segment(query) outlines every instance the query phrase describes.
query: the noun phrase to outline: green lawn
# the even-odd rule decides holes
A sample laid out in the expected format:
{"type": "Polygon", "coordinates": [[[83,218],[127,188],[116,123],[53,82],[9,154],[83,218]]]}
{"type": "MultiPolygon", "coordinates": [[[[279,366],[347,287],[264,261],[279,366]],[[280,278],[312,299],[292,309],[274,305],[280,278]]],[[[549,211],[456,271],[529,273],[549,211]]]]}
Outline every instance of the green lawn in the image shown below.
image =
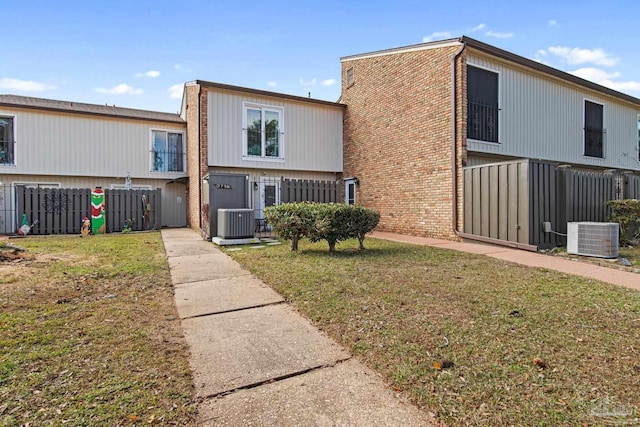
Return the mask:
{"type": "Polygon", "coordinates": [[[119,425],[193,425],[195,410],[187,353],[175,307],[169,273],[159,232],[121,235],[32,238],[8,241],[27,249],[31,260],[17,263],[0,263],[0,426],[28,425],[114,426],[119,425]]]}
{"type": "Polygon", "coordinates": [[[228,254],[279,292],[294,306],[366,364],[381,373],[393,389],[406,393],[419,406],[434,413],[449,425],[525,425],[529,426],[592,425],[640,421],[640,293],[590,280],[542,269],[527,268],[481,256],[440,249],[367,239],[365,252],[359,253],[355,240],[338,244],[338,254],[330,257],[325,244],[302,241],[300,253],[291,253],[287,245],[271,246],[261,250],[244,250],[228,254]],[[454,366],[444,369],[435,369],[450,363],[454,366]]]}

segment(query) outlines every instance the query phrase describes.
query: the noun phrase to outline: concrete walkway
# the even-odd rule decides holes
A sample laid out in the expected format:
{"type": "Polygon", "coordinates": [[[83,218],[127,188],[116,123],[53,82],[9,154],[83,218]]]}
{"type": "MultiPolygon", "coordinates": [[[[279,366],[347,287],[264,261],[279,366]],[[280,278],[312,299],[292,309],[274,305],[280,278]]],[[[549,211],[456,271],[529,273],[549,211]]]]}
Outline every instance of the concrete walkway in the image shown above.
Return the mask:
{"type": "Polygon", "coordinates": [[[640,274],[609,268],[565,258],[505,247],[473,242],[458,242],[429,238],[402,235],[383,232],[372,232],[369,237],[427,246],[439,247],[459,251],[484,255],[494,258],[512,262],[527,266],[544,268],[570,274],[594,279],[613,284],[633,289],[640,290],[640,274]]]}
{"type": "Polygon", "coordinates": [[[203,241],[197,233],[189,229],[169,229],[161,231],[175,288],[175,300],[185,336],[191,352],[189,361],[197,396],[200,402],[198,418],[200,426],[422,426],[439,425],[429,415],[403,400],[387,388],[379,375],[351,357],[349,353],[285,304],[281,296],[245,270],[211,243],[203,241]]]}

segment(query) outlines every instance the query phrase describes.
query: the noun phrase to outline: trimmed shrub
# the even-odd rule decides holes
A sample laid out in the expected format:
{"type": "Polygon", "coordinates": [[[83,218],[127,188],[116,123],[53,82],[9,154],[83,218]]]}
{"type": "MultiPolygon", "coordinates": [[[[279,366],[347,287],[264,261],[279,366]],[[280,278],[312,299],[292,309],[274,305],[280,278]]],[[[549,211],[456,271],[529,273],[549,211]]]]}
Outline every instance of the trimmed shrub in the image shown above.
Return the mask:
{"type": "Polygon", "coordinates": [[[305,202],[300,203],[289,203],[267,207],[264,212],[265,218],[275,232],[281,237],[291,241],[291,251],[297,251],[299,239],[309,235],[312,230],[314,223],[313,204],[305,202]]]}
{"type": "Polygon", "coordinates": [[[632,199],[626,199],[624,200],[613,200],[606,203],[611,209],[611,213],[608,218],[609,221],[618,223],[620,227],[620,246],[626,246],[631,245],[640,246],[640,200],[632,199]]]}
{"type": "Polygon", "coordinates": [[[328,203],[330,204],[317,204],[314,206],[315,220],[314,227],[309,237],[312,242],[316,242],[325,239],[328,243],[330,253],[334,254],[336,243],[340,241],[346,240],[350,237],[349,233],[350,227],[349,222],[351,218],[350,211],[350,205],[328,203]]]}
{"type": "Polygon", "coordinates": [[[326,204],[303,202],[301,203],[289,203],[265,208],[265,218],[275,231],[283,238],[291,241],[291,251],[297,251],[299,238],[307,237],[314,242],[326,240],[329,246],[329,250],[333,255],[337,243],[352,238],[358,238],[360,250],[364,249],[364,236],[377,226],[380,216],[378,212],[358,206],[330,203],[326,204]]]}
{"type": "Polygon", "coordinates": [[[365,235],[373,230],[378,224],[380,217],[379,212],[359,206],[351,206],[351,208],[349,223],[349,237],[356,238],[359,240],[359,246],[360,250],[365,250],[364,243],[365,235]]]}

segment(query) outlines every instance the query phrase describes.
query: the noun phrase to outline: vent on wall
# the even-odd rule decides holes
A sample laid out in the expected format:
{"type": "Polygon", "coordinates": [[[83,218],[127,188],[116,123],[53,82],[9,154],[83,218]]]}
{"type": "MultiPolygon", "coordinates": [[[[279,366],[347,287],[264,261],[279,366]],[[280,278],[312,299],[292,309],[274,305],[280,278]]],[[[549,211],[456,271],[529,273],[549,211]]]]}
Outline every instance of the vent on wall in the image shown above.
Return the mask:
{"type": "Polygon", "coordinates": [[[253,209],[218,209],[218,236],[224,239],[233,238],[246,238],[253,237],[253,209]]]}
{"type": "Polygon", "coordinates": [[[615,223],[579,222],[569,222],[567,225],[567,253],[588,256],[606,258],[615,258],[618,256],[619,242],[619,224],[615,223]]]}

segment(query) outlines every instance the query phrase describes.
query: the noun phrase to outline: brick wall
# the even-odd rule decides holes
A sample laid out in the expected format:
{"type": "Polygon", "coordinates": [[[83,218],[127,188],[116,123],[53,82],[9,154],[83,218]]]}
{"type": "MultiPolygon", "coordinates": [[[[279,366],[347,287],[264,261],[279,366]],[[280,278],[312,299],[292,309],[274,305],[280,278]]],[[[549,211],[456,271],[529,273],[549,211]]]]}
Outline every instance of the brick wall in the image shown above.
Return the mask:
{"type": "MultiPolygon", "coordinates": [[[[344,127],[344,176],[358,176],[360,184],[357,190],[357,203],[380,211],[381,218],[378,230],[414,235],[453,238],[452,137],[451,60],[459,48],[454,46],[358,59],[342,62],[343,82],[348,69],[353,68],[353,85],[343,85],[341,102],[347,104],[344,127]]],[[[463,134],[458,131],[458,168],[463,158],[463,134]]],[[[465,106],[459,100],[457,104],[459,130],[465,106]]],[[[461,75],[463,60],[458,61],[458,81],[465,81],[461,75]]],[[[457,87],[459,99],[465,99],[464,87],[457,87]]],[[[458,195],[463,190],[458,184],[458,195]]]]}
{"type": "Polygon", "coordinates": [[[207,141],[207,89],[198,85],[191,85],[186,87],[187,105],[187,163],[189,180],[188,191],[188,205],[187,215],[188,225],[195,230],[200,230],[201,190],[202,179],[208,172],[207,141]]]}

